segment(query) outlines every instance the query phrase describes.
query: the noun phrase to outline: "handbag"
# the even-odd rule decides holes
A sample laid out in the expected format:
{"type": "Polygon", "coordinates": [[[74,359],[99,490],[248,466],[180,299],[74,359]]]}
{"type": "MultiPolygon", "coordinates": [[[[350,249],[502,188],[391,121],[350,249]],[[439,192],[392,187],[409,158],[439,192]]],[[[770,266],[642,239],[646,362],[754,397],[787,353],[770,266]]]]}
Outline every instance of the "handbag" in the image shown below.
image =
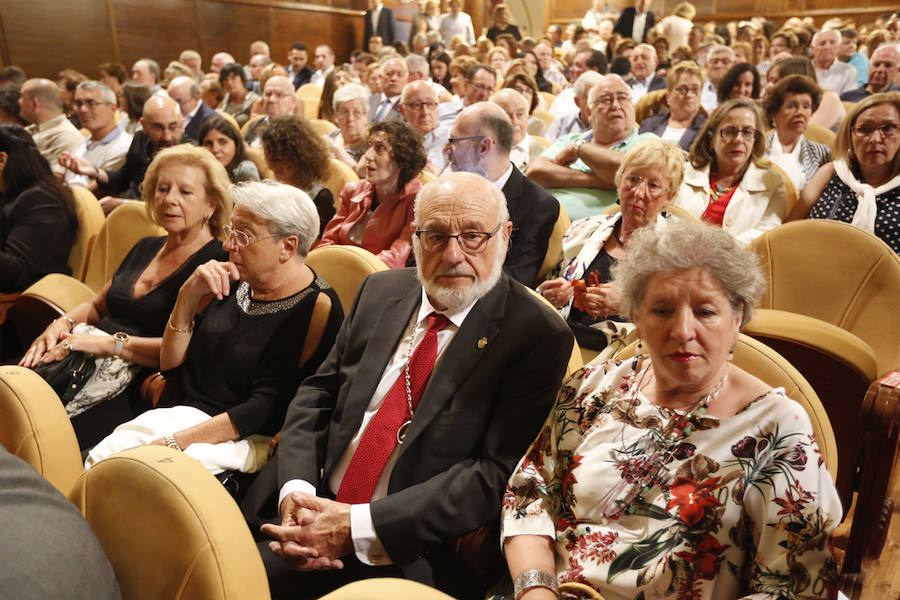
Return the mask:
{"type": "Polygon", "coordinates": [[[84,386],[95,370],[96,364],[94,357],[80,351],[72,351],[61,360],[37,366],[32,369],[45,380],[57,394],[64,405],[71,401],[84,386]]]}

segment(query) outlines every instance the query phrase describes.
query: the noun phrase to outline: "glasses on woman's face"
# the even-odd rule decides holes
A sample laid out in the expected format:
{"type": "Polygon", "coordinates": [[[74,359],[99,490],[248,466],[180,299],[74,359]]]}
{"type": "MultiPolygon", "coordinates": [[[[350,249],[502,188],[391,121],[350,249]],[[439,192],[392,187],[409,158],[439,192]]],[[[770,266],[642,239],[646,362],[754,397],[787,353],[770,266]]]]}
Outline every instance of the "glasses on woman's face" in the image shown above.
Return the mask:
{"type": "Polygon", "coordinates": [[[228,225],[224,225],[223,229],[226,241],[233,240],[234,244],[239,248],[245,248],[258,241],[265,239],[277,237],[277,235],[255,236],[242,231],[234,229],[228,225]]]}
{"type": "Polygon", "coordinates": [[[455,238],[461,250],[467,255],[477,255],[484,251],[488,242],[499,230],[500,223],[490,232],[468,232],[452,235],[441,232],[428,230],[416,230],[415,234],[419,240],[423,250],[430,253],[440,253],[445,251],[450,240],[455,238]]]}
{"type": "Polygon", "coordinates": [[[701,85],[681,85],[674,88],[674,91],[679,95],[685,97],[689,95],[699,95],[701,91],[701,85]]]}
{"type": "Polygon", "coordinates": [[[900,132],[900,126],[893,123],[889,123],[878,126],[866,125],[854,126],[852,129],[853,134],[862,138],[868,138],[874,135],[875,131],[880,132],[882,138],[890,138],[896,135],[900,132]]]}
{"type": "Polygon", "coordinates": [[[739,128],[730,126],[728,127],[719,128],[718,132],[720,136],[724,141],[729,142],[733,141],[740,136],[743,140],[754,141],[759,132],[754,128],[739,128]]]}
{"type": "Polygon", "coordinates": [[[651,198],[659,198],[666,192],[667,188],[663,186],[660,181],[633,174],[627,174],[622,179],[622,186],[630,190],[636,190],[642,183],[646,183],[648,193],[651,198]]]}
{"type": "Polygon", "coordinates": [[[360,109],[338,109],[335,114],[338,119],[357,119],[361,118],[366,115],[366,112],[360,109]]]}

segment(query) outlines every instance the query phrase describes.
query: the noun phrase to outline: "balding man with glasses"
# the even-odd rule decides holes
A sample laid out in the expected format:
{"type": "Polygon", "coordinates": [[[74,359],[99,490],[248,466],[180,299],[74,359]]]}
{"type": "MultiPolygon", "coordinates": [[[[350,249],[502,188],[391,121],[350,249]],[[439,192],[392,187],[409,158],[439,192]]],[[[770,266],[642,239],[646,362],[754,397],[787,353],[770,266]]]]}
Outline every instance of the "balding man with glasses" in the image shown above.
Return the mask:
{"type": "Polygon", "coordinates": [[[544,154],[534,160],[528,170],[527,176],[545,188],[558,200],[570,219],[574,220],[598,214],[616,202],[617,196],[614,178],[624,153],[639,140],[657,137],[650,133],[639,133],[635,121],[635,112],[630,88],[617,75],[608,75],[592,87],[588,95],[588,116],[592,130],[583,134],[573,134],[559,138],[544,154]]]}
{"type": "Polygon", "coordinates": [[[438,110],[439,103],[437,95],[433,87],[427,81],[412,81],[403,88],[399,105],[400,112],[412,128],[420,132],[423,136],[423,143],[428,159],[426,170],[434,174],[440,174],[446,166],[447,162],[443,150],[449,135],[449,128],[440,124],[438,110]]]}

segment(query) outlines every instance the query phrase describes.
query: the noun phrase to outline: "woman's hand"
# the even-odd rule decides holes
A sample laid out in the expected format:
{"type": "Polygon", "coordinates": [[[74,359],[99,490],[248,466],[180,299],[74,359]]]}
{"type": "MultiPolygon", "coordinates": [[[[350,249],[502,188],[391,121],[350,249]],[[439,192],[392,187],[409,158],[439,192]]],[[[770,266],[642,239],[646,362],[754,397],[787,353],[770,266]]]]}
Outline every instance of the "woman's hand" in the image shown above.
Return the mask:
{"type": "Polygon", "coordinates": [[[225,262],[212,260],[199,266],[183,285],[179,296],[194,306],[198,305],[203,298],[210,294],[215,295],[219,301],[230,294],[231,281],[239,279],[239,274],[236,266],[230,261],[225,262]]]}
{"type": "Polygon", "coordinates": [[[572,282],[562,278],[558,278],[544,282],[541,286],[540,292],[546,299],[558,309],[564,307],[572,300],[574,293],[572,282]]]}
{"type": "Polygon", "coordinates": [[[63,359],[72,351],[80,351],[90,355],[97,355],[102,356],[109,355],[114,345],[112,337],[99,335],[87,334],[71,334],[67,333],[62,335],[59,341],[53,348],[45,352],[39,359],[39,364],[45,364],[57,361],[63,359]]]}
{"type": "Polygon", "coordinates": [[[64,337],[69,335],[71,326],[66,320],[59,318],[50,323],[42,334],[37,337],[20,361],[18,365],[28,368],[32,368],[47,361],[42,360],[45,355],[55,348],[64,337]]]}
{"type": "Polygon", "coordinates": [[[609,284],[603,284],[596,286],[588,286],[585,291],[584,304],[587,314],[594,318],[600,318],[618,314],[619,308],[620,293],[618,289],[609,284]]]}

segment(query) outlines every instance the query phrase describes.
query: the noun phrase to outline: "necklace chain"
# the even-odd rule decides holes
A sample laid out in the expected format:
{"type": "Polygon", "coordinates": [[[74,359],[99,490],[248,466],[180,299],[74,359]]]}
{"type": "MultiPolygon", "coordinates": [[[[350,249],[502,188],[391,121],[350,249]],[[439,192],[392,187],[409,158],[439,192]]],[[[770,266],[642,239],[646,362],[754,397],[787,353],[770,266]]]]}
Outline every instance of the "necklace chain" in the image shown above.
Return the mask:
{"type": "Polygon", "coordinates": [[[419,325],[417,322],[411,334],[408,339],[406,357],[404,371],[405,387],[408,411],[408,417],[399,427],[397,433],[397,440],[398,444],[402,444],[408,429],[411,424],[414,413],[412,398],[411,385],[410,364],[413,351],[413,342],[420,329],[419,325]]]}

